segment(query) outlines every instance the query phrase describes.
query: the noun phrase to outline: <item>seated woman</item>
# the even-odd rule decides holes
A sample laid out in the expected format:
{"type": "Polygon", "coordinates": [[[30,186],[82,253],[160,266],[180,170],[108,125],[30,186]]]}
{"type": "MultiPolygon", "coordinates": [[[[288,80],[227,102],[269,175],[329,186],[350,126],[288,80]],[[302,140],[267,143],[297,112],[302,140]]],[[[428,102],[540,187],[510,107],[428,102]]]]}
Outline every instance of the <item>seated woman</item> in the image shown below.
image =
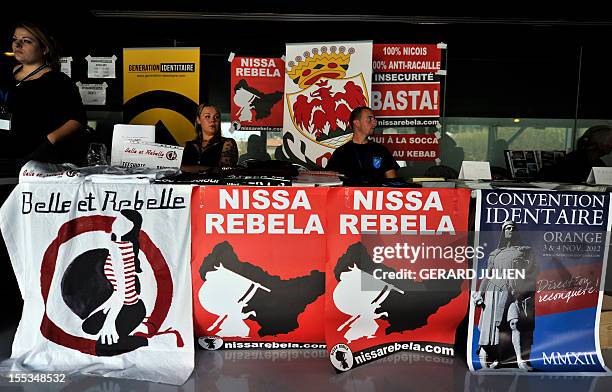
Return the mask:
{"type": "Polygon", "coordinates": [[[599,125],[591,127],[578,139],[576,149],[568,154],[565,159],[557,163],[553,166],[542,169],[539,174],[540,179],[547,181],[553,181],[575,183],[585,182],[593,167],[603,167],[608,166],[600,159],[604,156],[612,152],[612,127],[605,125],[599,125]]]}
{"type": "Polygon", "coordinates": [[[236,165],[238,158],[238,149],[235,140],[231,138],[226,138],[221,136],[220,119],[220,112],[215,106],[203,104],[200,104],[197,111],[196,122],[196,138],[186,143],[183,154],[181,166],[181,170],[185,172],[196,173],[204,172],[213,167],[231,167],[236,165]]]}

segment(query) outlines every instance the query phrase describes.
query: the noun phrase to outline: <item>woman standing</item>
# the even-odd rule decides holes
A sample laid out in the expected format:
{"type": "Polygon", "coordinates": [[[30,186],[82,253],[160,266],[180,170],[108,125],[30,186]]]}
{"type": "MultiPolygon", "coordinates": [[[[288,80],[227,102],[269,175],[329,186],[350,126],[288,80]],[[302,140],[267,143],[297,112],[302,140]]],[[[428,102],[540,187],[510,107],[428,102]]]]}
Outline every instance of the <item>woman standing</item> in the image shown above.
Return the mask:
{"type": "Polygon", "coordinates": [[[59,71],[59,55],[54,39],[40,27],[29,23],[21,23],[15,28],[12,39],[12,48],[15,58],[19,64],[14,67],[13,72],[14,85],[9,89],[5,104],[11,116],[11,132],[13,136],[13,145],[11,151],[14,158],[56,163],[67,162],[77,163],[86,153],[75,145],[77,133],[86,123],[86,116],[79,92],[68,76],[59,71]]]}
{"type": "Polygon", "coordinates": [[[196,139],[186,143],[182,160],[181,170],[194,173],[203,172],[213,167],[231,167],[236,165],[238,158],[238,150],[237,145],[234,139],[222,137],[221,132],[220,112],[215,106],[203,104],[200,104],[197,111],[196,122],[196,139]]]}

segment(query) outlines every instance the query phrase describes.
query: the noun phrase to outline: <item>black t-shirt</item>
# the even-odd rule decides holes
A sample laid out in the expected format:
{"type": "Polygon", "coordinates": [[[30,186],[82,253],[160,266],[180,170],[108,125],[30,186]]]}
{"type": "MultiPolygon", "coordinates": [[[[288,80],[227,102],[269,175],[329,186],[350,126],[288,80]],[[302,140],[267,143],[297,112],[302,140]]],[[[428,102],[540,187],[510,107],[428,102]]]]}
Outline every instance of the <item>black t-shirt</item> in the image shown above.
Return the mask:
{"type": "Polygon", "coordinates": [[[590,160],[586,151],[578,150],[572,152],[571,152],[562,160],[558,162],[553,166],[544,168],[540,171],[539,176],[540,179],[546,181],[554,181],[574,183],[585,183],[593,167],[606,167],[606,165],[600,158],[593,161],[590,160]]]}
{"type": "MultiPolygon", "coordinates": [[[[19,86],[13,85],[8,92],[6,104],[8,111],[12,114],[11,133],[13,137],[12,152],[15,158],[22,158],[27,156],[45,141],[46,136],[70,120],[75,120],[84,125],[86,124],[86,115],[78,89],[68,76],[58,71],[53,70],[44,74],[36,79],[23,81],[19,86]]],[[[68,153],[76,147],[70,144],[72,138],[69,137],[57,143],[56,148],[63,153],[68,153]]]]}
{"type": "Polygon", "coordinates": [[[326,167],[327,170],[333,170],[341,173],[352,179],[361,179],[372,183],[384,181],[386,172],[392,169],[398,170],[399,166],[388,150],[383,145],[370,141],[365,144],[356,144],[351,140],[335,150],[326,167]]]}

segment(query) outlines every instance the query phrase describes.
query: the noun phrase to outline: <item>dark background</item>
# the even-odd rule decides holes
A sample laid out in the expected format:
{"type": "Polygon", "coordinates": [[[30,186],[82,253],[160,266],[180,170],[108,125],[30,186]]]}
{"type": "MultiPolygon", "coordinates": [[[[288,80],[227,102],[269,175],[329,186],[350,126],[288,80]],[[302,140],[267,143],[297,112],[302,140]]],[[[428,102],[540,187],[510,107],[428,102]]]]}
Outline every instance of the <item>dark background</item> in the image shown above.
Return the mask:
{"type": "MultiPolygon", "coordinates": [[[[88,107],[88,117],[100,120],[100,132],[108,135],[113,123],[121,122],[122,100],[121,59],[123,47],[201,47],[201,101],[215,104],[224,112],[229,112],[229,64],[226,57],[232,51],[241,56],[283,56],[286,42],[299,42],[372,40],[376,43],[447,43],[445,117],[479,117],[569,119],[612,119],[608,95],[612,85],[609,63],[612,58],[612,17],[605,11],[592,10],[593,16],[575,16],[570,12],[562,13],[556,5],[553,11],[561,14],[526,15],[527,7],[502,8],[493,13],[464,10],[461,17],[412,9],[402,10],[391,4],[328,3],[324,5],[271,2],[241,6],[220,3],[190,7],[167,2],[165,6],[106,6],[102,4],[87,7],[56,3],[52,11],[23,3],[17,12],[0,11],[0,45],[8,52],[15,23],[21,19],[45,25],[63,46],[63,56],[73,56],[72,71],[73,80],[87,83],[107,83],[107,105],[103,107],[88,107]],[[108,56],[117,55],[117,79],[89,80],[86,76],[86,56],[108,56]]],[[[19,319],[20,298],[6,251],[0,248],[0,273],[5,277],[1,286],[7,309],[0,323],[11,323],[19,319]]],[[[3,55],[0,59],[0,83],[9,83],[14,59],[3,55]]],[[[5,199],[13,186],[1,186],[0,202],[5,199]]]]}
{"type": "MultiPolygon", "coordinates": [[[[447,16],[414,16],[415,9],[404,11],[393,6],[343,7],[339,4],[326,7],[309,5],[307,9],[278,2],[267,2],[263,5],[188,7],[175,5],[103,9],[103,5],[70,9],[52,18],[43,10],[15,14],[5,13],[1,18],[0,37],[4,37],[4,49],[9,50],[14,21],[26,19],[45,25],[56,37],[64,49],[64,55],[73,57],[73,80],[84,82],[103,82],[87,79],[85,56],[118,56],[118,79],[107,80],[108,106],[87,108],[96,111],[121,111],[122,82],[120,73],[122,49],[128,47],[170,47],[175,46],[200,47],[202,57],[201,100],[218,104],[224,113],[229,111],[229,64],[226,60],[230,51],[242,56],[283,56],[286,42],[303,42],[357,40],[372,40],[376,43],[431,43],[444,42],[448,43],[446,117],[469,117],[574,118],[609,119],[610,111],[606,98],[612,84],[608,65],[611,59],[612,16],[603,13],[598,17],[556,16],[522,16],[510,11],[499,10],[492,16],[447,16]]],[[[14,60],[2,55],[3,76],[14,60]]]]}

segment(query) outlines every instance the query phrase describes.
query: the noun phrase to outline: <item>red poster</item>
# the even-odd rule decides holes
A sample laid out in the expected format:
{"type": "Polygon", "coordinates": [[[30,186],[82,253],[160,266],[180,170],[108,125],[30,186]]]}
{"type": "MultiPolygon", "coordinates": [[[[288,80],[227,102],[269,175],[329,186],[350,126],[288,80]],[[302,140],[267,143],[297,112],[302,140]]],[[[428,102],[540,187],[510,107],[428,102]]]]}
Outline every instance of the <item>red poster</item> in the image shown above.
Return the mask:
{"type": "Polygon", "coordinates": [[[466,189],[397,189],[375,188],[338,188],[329,190],[327,226],[328,250],[326,270],[326,342],[332,364],[339,373],[400,351],[407,351],[451,357],[455,355],[454,348],[456,328],[466,314],[468,298],[467,266],[475,251],[467,242],[468,212],[470,191],[466,189]]]}
{"type": "Polygon", "coordinates": [[[378,120],[378,126],[383,128],[398,127],[433,126],[439,124],[440,108],[440,77],[437,73],[441,66],[441,49],[431,44],[374,44],[373,54],[372,107],[378,120]]]}
{"type": "Polygon", "coordinates": [[[282,102],[284,87],[284,61],[280,58],[234,57],[231,63],[231,112],[230,116],[233,130],[250,130],[281,131],[283,122],[283,107],[282,102]]]}
{"type": "Polygon", "coordinates": [[[385,146],[391,153],[395,160],[400,161],[429,161],[434,160],[439,157],[439,141],[435,134],[377,134],[372,136],[372,140],[385,146]]]}
{"type": "Polygon", "coordinates": [[[325,230],[326,188],[199,187],[193,191],[192,222],[192,270],[195,332],[204,348],[246,349],[251,348],[274,349],[299,348],[321,348],[324,341],[324,272],[326,235],[325,230]]]}

